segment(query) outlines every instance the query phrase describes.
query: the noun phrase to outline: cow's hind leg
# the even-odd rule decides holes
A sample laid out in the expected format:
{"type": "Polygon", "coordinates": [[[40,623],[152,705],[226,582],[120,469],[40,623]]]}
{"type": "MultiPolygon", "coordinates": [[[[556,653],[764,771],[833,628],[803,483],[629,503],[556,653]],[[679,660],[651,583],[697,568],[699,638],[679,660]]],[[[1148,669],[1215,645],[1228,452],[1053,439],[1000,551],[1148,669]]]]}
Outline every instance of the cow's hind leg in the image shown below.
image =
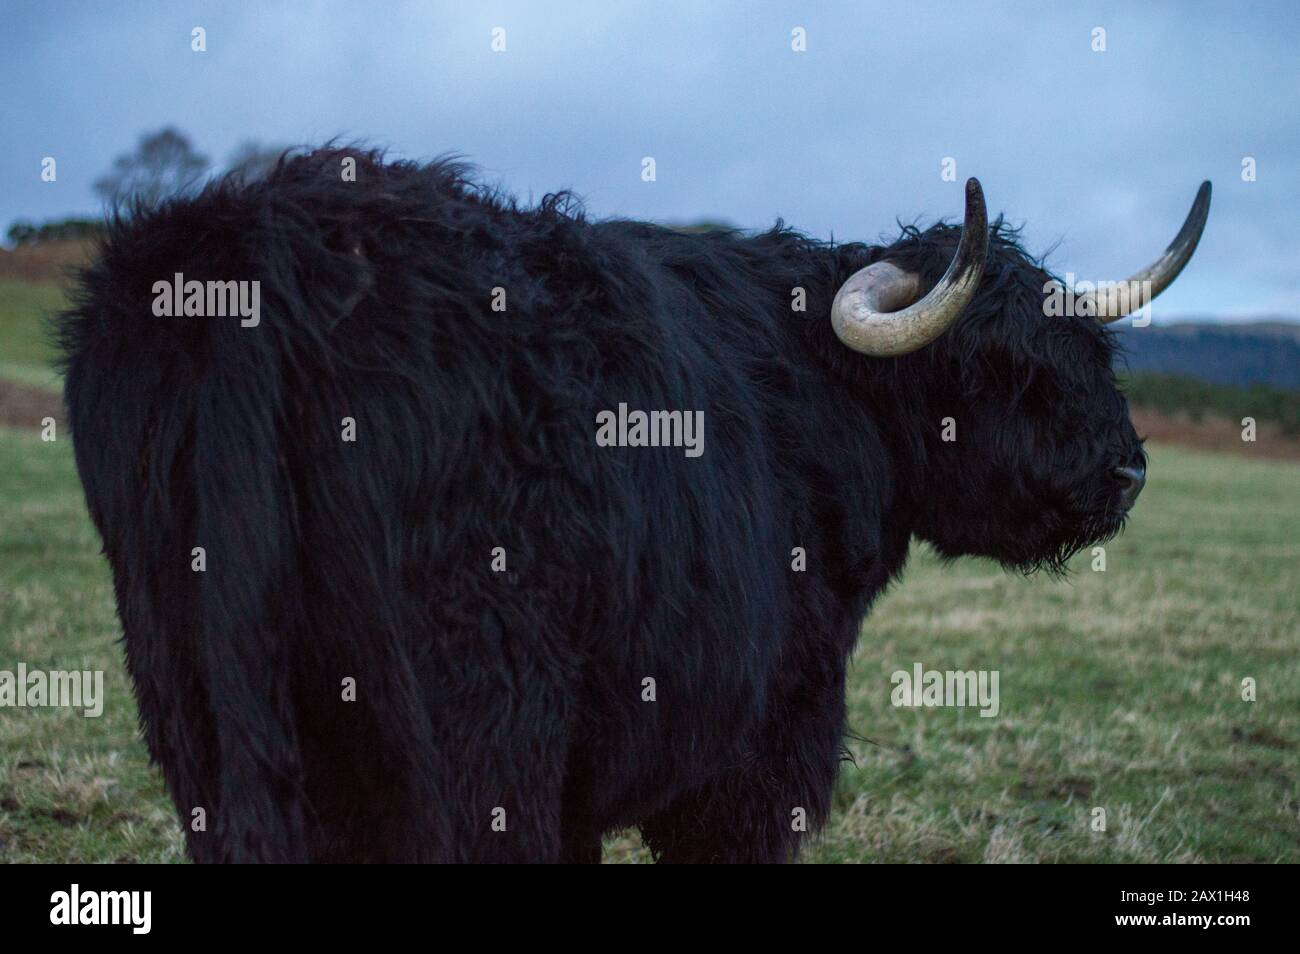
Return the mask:
{"type": "Polygon", "coordinates": [[[448,814],[446,840],[451,860],[463,862],[559,862],[564,856],[562,809],[563,780],[569,741],[573,670],[567,656],[567,642],[556,634],[556,625],[536,610],[542,603],[507,597],[477,615],[478,624],[441,630],[438,647],[425,670],[426,695],[444,770],[440,784],[448,814]]]}

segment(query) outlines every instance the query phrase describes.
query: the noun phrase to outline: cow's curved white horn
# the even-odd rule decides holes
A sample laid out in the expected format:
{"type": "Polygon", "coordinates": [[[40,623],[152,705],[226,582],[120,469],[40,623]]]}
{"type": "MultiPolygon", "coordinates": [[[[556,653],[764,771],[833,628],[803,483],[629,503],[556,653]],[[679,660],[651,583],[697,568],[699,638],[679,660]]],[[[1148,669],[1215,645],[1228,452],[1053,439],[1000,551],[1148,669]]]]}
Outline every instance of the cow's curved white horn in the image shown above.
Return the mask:
{"type": "Polygon", "coordinates": [[[972,177],[966,184],[964,225],[957,250],[945,274],[927,295],[919,301],[920,277],[888,262],[878,262],[861,269],[848,278],[836,294],[832,307],[832,322],[835,333],[844,344],[855,351],[878,357],[900,356],[917,350],[940,336],[970,302],[978,286],[987,257],[988,241],[987,213],[980,183],[972,177]]]}
{"type": "Polygon", "coordinates": [[[1116,321],[1143,307],[1169,286],[1177,277],[1194,253],[1206,223],[1211,199],[1211,183],[1206,181],[1201,184],[1192,207],[1177,236],[1158,260],[1123,283],[1100,290],[1079,295],[1076,301],[1077,313],[1090,314],[1105,323],[1116,321]]]}

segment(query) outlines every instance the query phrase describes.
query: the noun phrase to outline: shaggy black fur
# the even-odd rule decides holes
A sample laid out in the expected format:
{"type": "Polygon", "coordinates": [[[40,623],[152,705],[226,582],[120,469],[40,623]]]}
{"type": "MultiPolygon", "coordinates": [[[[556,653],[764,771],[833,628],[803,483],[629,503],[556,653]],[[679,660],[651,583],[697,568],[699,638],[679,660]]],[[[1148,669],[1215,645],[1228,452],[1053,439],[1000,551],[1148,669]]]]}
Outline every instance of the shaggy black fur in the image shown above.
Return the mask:
{"type": "Polygon", "coordinates": [[[634,221],[587,222],[564,195],[527,210],[470,182],[459,165],[389,163],[360,154],[357,182],[342,182],[338,150],[289,158],[265,182],[219,182],[197,196],[117,220],[61,329],[77,464],[110,563],[145,740],[164,774],[197,861],[598,860],[601,834],[635,824],[661,861],[783,861],[800,848],[791,813],[804,808],[813,831],[826,818],[844,732],[845,663],[869,604],[901,569],[913,534],[950,556],[981,553],[1018,569],[1057,568],[1071,552],[1115,533],[1123,522],[1109,470],[1142,454],[1111,372],[1112,339],[1093,320],[1042,317],[1044,272],[998,224],[979,296],[947,335],[913,355],[884,361],[849,352],[834,337],[827,314],[838,285],[865,263],[887,257],[935,282],[952,256],[959,228],[909,229],[890,247],[828,246],[779,227],[762,235],[685,234],[634,221]],[[594,415],[618,407],[705,411],[705,455],[691,460],[678,448],[598,448],[594,415]],[[192,280],[261,280],[262,320],[154,317],[152,284],[177,272],[192,280]],[[356,418],[357,442],[341,441],[342,418],[356,418]],[[792,571],[793,547],[807,548],[807,572],[792,571]],[[492,571],[492,548],[505,548],[508,573],[492,571]],[[206,548],[207,571],[191,571],[193,547],[206,548]],[[491,310],[493,287],[506,289],[508,311],[491,310]],[[957,441],[941,441],[942,418],[956,419],[957,441]],[[807,311],[791,310],[793,287],[806,289],[807,311]],[[192,831],[195,808],[206,809],[207,831],[192,831]],[[655,679],[656,702],[642,701],[645,678],[655,679]],[[356,702],[341,698],[347,678],[356,679],[356,702]]]}

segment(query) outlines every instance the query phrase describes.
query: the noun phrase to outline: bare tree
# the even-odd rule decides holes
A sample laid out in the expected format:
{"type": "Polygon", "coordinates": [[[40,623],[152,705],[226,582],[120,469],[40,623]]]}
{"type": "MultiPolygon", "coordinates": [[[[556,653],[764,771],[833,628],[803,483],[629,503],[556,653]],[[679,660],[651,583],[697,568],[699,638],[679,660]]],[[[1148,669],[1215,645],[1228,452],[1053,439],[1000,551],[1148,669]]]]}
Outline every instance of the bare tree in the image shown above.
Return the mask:
{"type": "Polygon", "coordinates": [[[255,181],[268,175],[282,156],[290,151],[287,147],[261,144],[254,140],[246,140],[232,153],[228,165],[228,171],[247,181],[255,181]]]}
{"type": "Polygon", "coordinates": [[[156,132],[143,134],[135,151],[118,156],[109,172],[94,183],[95,191],[108,202],[139,200],[149,205],[157,204],[162,199],[190,191],[198,186],[209,167],[209,160],[195,151],[188,138],[172,126],[156,132]]]}

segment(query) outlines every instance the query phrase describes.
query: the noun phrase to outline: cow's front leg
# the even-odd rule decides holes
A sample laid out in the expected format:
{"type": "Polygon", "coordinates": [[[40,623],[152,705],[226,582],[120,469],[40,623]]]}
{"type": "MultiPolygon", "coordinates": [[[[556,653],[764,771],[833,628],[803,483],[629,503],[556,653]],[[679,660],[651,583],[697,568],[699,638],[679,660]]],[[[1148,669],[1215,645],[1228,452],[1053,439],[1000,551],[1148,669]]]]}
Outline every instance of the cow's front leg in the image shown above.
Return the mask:
{"type": "Polygon", "coordinates": [[[727,770],[703,786],[677,799],[668,809],[642,822],[642,838],[660,863],[778,863],[795,860],[804,841],[819,829],[829,814],[833,786],[840,759],[844,720],[842,668],[832,685],[807,686],[806,695],[791,691],[781,705],[773,705],[743,765],[727,770]]]}

